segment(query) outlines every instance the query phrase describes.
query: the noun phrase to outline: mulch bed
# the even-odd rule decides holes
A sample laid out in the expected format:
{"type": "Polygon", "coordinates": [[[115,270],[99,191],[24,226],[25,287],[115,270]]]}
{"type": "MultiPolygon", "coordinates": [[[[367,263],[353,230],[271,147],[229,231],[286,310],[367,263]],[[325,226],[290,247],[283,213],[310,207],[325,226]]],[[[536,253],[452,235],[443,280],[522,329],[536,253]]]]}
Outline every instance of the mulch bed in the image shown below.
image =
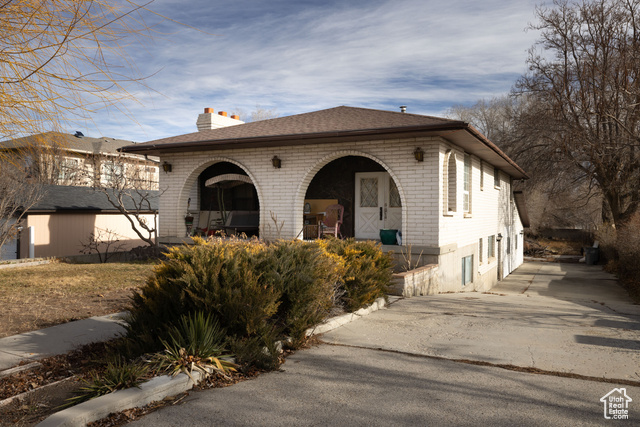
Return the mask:
{"type": "MultiPolygon", "coordinates": [[[[101,342],[87,345],[63,355],[53,356],[37,361],[40,365],[0,378],[0,401],[26,393],[26,395],[0,407],[0,427],[17,426],[33,426],[60,410],[67,400],[75,395],[84,384],[83,379],[89,379],[92,372],[101,371],[106,367],[104,356],[109,352],[110,342],[101,342]]],[[[214,388],[226,387],[259,376],[263,371],[252,370],[245,372],[228,373],[228,378],[212,375],[192,389],[192,391],[169,397],[142,407],[125,410],[88,425],[95,427],[112,427],[126,424],[160,408],[171,405],[180,404],[189,393],[214,388]]],[[[318,343],[314,336],[307,345],[314,345],[318,343]]],[[[33,361],[25,361],[18,366],[27,365],[33,361]]],[[[291,351],[286,351],[283,355],[283,360],[291,351]]]]}

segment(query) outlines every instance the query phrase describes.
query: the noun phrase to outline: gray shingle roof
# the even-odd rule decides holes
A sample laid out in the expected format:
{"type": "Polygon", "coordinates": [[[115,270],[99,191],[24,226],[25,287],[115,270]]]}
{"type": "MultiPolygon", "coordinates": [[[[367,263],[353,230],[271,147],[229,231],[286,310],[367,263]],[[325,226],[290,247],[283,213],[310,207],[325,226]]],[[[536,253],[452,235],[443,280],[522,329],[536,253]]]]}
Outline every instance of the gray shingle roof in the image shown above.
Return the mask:
{"type": "Polygon", "coordinates": [[[135,152],[150,146],[158,146],[191,143],[210,143],[259,138],[266,138],[277,139],[277,137],[289,136],[337,134],[357,131],[391,129],[398,129],[417,126],[443,126],[464,123],[459,121],[420,115],[352,107],[341,106],[325,110],[248,123],[216,129],[201,131],[142,143],[127,147],[123,151],[135,152]]]}
{"type": "MultiPolygon", "coordinates": [[[[89,187],[45,185],[45,195],[36,205],[29,210],[30,212],[49,211],[117,211],[108,201],[106,195],[89,187]]],[[[151,210],[158,210],[158,191],[149,191],[151,204],[151,210]]],[[[134,204],[129,198],[125,198],[125,207],[128,209],[134,209],[134,204]]],[[[141,198],[134,193],[132,193],[138,202],[141,198]]]]}
{"type": "Polygon", "coordinates": [[[77,137],[71,134],[67,134],[58,132],[48,132],[44,133],[0,142],[0,149],[14,149],[35,146],[45,145],[49,147],[58,147],[61,149],[95,154],[104,153],[117,153],[119,148],[133,144],[132,141],[103,137],[96,138],[84,136],[82,137],[77,137]]]}

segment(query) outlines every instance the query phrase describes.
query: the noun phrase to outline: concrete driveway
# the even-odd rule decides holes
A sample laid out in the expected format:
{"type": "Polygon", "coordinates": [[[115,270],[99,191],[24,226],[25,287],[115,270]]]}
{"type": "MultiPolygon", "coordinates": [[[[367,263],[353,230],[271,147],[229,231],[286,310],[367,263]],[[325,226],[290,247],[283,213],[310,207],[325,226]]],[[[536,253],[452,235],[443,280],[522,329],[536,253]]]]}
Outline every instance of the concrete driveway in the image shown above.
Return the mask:
{"type": "Polygon", "coordinates": [[[487,294],[469,293],[447,294],[399,300],[388,309],[344,326],[325,335],[323,340],[330,343],[369,348],[379,348],[451,359],[466,359],[604,378],[640,381],[640,306],[633,304],[614,276],[602,271],[601,267],[580,264],[540,263],[526,263],[487,294]]]}
{"type": "Polygon", "coordinates": [[[601,398],[615,388],[624,387],[632,400],[629,420],[640,420],[640,348],[638,333],[640,326],[640,307],[630,303],[613,278],[596,267],[580,265],[527,263],[490,294],[449,294],[398,300],[389,307],[327,333],[322,338],[327,344],[301,351],[288,358],[282,369],[230,387],[191,394],[181,405],[161,409],[134,423],[142,426],[203,425],[253,425],[268,426],[295,425],[360,425],[364,426],[415,425],[487,425],[498,426],[601,425],[605,423],[601,398]],[[505,364],[578,374],[576,378],[520,372],[500,368],[505,364]],[[488,362],[484,367],[463,362],[459,359],[488,362]],[[586,377],[610,378],[609,383],[586,377]]]}

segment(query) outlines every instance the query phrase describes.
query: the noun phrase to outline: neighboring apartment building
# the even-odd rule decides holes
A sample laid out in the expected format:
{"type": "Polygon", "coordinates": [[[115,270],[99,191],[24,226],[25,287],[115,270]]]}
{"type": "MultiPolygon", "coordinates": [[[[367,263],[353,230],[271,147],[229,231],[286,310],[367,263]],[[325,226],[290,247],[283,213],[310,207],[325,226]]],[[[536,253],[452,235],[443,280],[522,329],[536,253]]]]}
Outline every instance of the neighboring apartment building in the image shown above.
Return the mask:
{"type": "Polygon", "coordinates": [[[116,151],[121,147],[131,145],[132,141],[102,137],[98,138],[88,137],[77,131],[74,135],[56,132],[46,133],[0,142],[0,150],[4,158],[17,159],[24,164],[28,174],[46,184],[72,186],[93,186],[97,184],[107,186],[114,181],[114,177],[122,173],[124,169],[131,172],[130,176],[137,179],[136,184],[150,190],[158,190],[159,162],[157,157],[134,155],[124,155],[116,151]]]}
{"type": "Polygon", "coordinates": [[[115,187],[136,188],[149,193],[155,204],[145,208],[144,213],[150,224],[157,220],[157,201],[159,174],[159,161],[157,157],[118,153],[117,148],[132,145],[131,141],[103,137],[97,138],[87,137],[78,132],[74,135],[54,132],[0,142],[0,160],[24,166],[25,176],[44,184],[46,189],[44,197],[27,213],[22,224],[23,230],[19,237],[3,246],[0,259],[10,259],[31,257],[57,257],[79,255],[82,248],[81,241],[86,241],[91,233],[99,234],[109,230],[124,243],[123,248],[128,249],[143,244],[133,232],[129,222],[119,211],[108,203],[106,196],[94,188],[108,188],[115,187]]]}

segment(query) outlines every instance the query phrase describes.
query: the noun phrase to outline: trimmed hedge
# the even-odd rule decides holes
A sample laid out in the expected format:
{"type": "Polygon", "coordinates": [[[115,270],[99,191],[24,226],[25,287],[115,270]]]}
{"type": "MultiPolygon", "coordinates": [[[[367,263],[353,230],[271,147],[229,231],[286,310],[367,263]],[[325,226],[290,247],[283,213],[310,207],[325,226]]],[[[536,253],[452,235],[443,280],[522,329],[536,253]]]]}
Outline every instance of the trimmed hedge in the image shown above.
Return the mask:
{"type": "Polygon", "coordinates": [[[386,295],[391,276],[391,257],[382,253],[380,246],[372,242],[343,241],[335,239],[317,242],[288,241],[284,240],[269,244],[255,240],[251,241],[214,239],[209,241],[195,238],[195,245],[170,248],[166,260],[157,267],[145,285],[133,295],[127,322],[127,338],[136,353],[161,350],[161,341],[169,339],[168,332],[182,316],[202,312],[213,317],[226,331],[231,350],[247,363],[266,368],[276,366],[276,354],[263,355],[262,348],[275,349],[275,341],[287,336],[291,338],[291,346],[296,348],[306,340],[305,331],[323,320],[336,305],[342,305],[352,312],[386,295]]]}
{"type": "Polygon", "coordinates": [[[344,293],[341,298],[347,311],[354,311],[371,304],[379,297],[387,297],[391,280],[393,263],[391,255],[383,253],[379,243],[371,241],[356,241],[352,238],[344,240],[332,239],[326,240],[321,242],[326,251],[341,258],[342,278],[344,293]]]}
{"type": "Polygon", "coordinates": [[[262,330],[270,318],[277,312],[281,293],[272,286],[267,286],[264,279],[255,267],[260,261],[260,256],[266,249],[265,245],[255,242],[250,243],[239,241],[226,242],[216,241],[208,243],[200,239],[194,245],[169,248],[166,261],[159,265],[143,287],[133,295],[127,321],[127,335],[143,352],[160,350],[161,340],[168,340],[168,331],[181,316],[200,311],[211,314],[231,336],[251,336],[262,330]]]}
{"type": "Polygon", "coordinates": [[[265,279],[280,293],[280,304],[275,317],[295,343],[301,343],[305,338],[305,330],[321,322],[329,313],[333,305],[333,297],[339,284],[339,267],[334,258],[328,255],[319,244],[294,241],[279,241],[270,245],[266,251],[257,269],[263,273],[265,279]]]}

